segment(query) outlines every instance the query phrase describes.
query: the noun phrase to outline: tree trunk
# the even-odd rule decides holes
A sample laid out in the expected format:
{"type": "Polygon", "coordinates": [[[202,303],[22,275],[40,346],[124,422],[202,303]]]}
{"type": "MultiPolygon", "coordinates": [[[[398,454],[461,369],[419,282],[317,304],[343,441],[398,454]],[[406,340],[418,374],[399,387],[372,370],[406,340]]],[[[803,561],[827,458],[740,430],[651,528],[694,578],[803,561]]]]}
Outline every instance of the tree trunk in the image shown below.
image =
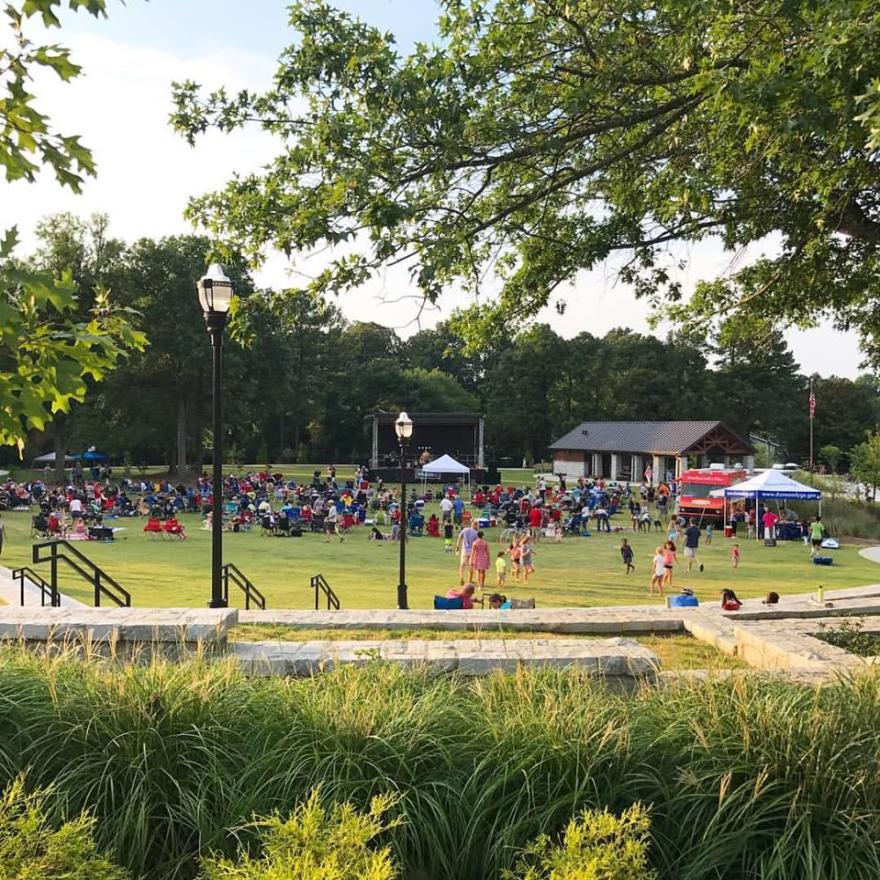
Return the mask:
{"type": "Polygon", "coordinates": [[[181,389],[178,397],[177,416],[177,441],[176,472],[179,479],[184,479],[186,475],[186,402],[185,395],[181,389]]]}
{"type": "Polygon", "coordinates": [[[62,426],[56,421],[54,428],[55,473],[55,481],[58,485],[65,486],[67,482],[65,469],[66,453],[66,440],[62,426]]]}

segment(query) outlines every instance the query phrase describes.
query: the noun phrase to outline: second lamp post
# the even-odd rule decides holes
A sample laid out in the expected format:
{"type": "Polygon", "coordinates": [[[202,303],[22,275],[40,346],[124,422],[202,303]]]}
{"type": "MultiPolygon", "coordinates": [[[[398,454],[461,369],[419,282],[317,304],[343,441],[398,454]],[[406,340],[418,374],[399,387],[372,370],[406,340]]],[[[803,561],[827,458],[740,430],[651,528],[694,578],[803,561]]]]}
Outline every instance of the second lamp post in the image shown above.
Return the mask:
{"type": "Polygon", "coordinates": [[[404,610],[408,609],[407,589],[405,568],[406,564],[406,550],[408,523],[408,508],[406,494],[406,453],[413,431],[413,423],[406,412],[402,410],[395,423],[395,429],[400,448],[401,486],[399,534],[400,549],[399,566],[399,581],[397,591],[397,600],[398,608],[404,610]]]}
{"type": "Polygon", "coordinates": [[[224,608],[228,604],[224,594],[222,582],[223,478],[222,470],[223,452],[222,387],[222,355],[223,337],[227,316],[234,290],[234,286],[219,264],[213,263],[197,284],[199,300],[202,307],[213,350],[213,469],[212,492],[213,497],[212,516],[212,588],[209,608],[224,608]]]}

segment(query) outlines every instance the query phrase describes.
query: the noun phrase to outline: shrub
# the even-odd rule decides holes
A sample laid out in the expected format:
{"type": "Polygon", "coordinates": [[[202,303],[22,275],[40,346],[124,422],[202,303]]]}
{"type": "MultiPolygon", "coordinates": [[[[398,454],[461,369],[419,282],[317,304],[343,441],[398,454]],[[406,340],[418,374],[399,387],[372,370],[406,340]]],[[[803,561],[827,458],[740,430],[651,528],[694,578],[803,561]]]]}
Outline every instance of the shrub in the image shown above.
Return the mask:
{"type": "Polygon", "coordinates": [[[389,798],[374,797],[368,813],[359,813],[350,803],[333,805],[329,811],[322,806],[316,790],[303,805],[298,806],[285,821],[277,816],[254,823],[260,830],[262,852],[254,858],[243,848],[235,860],[220,858],[204,860],[201,880],[394,880],[399,876],[387,846],[379,849],[370,846],[374,839],[389,828],[382,820],[392,802],[389,798]]]}
{"type": "Polygon", "coordinates": [[[107,860],[98,850],[93,838],[95,820],[84,814],[54,830],[48,821],[43,808],[48,792],[26,792],[21,778],[10,783],[0,796],[0,879],[5,880],[125,880],[125,872],[107,860]]]}
{"type": "Polygon", "coordinates": [[[862,657],[871,657],[880,654],[880,633],[863,631],[863,624],[861,620],[844,620],[836,625],[819,624],[820,630],[815,634],[817,638],[862,657]]]}
{"type": "Polygon", "coordinates": [[[503,874],[504,880],[653,880],[656,876],[647,863],[649,832],[649,818],[643,807],[636,804],[618,817],[606,810],[598,811],[585,810],[567,825],[560,844],[554,846],[547,835],[542,835],[526,849],[513,870],[503,874]]]}

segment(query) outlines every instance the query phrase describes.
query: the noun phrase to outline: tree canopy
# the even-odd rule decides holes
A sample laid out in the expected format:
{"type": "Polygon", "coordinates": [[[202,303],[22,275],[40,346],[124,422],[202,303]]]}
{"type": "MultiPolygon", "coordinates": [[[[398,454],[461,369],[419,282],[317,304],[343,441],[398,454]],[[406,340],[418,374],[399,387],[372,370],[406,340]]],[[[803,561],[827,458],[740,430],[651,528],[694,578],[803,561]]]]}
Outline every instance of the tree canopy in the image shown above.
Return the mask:
{"type": "Polygon", "coordinates": [[[360,285],[382,266],[404,263],[424,296],[434,301],[452,283],[478,293],[488,277],[500,280],[500,293],[459,314],[459,328],[473,339],[534,317],[577,274],[619,251],[628,255],[620,274],[664,314],[699,329],[718,323],[729,337],[765,335],[777,324],[808,325],[824,317],[861,332],[870,348],[880,336],[880,314],[876,308],[880,246],[880,9],[874,0],[497,0],[443,0],[438,40],[402,55],[391,36],[320,0],[301,0],[290,9],[296,41],[283,53],[273,86],[263,93],[203,94],[194,82],[177,84],[173,124],[192,141],[212,126],[225,130],[256,122],[279,138],[280,153],[262,172],[233,179],[223,191],[194,199],[190,213],[256,259],[270,246],[290,253],[327,245],[346,245],[309,286],[319,294],[360,285]],[[702,241],[716,235],[733,256],[730,269],[702,279],[689,299],[672,269],[683,256],[673,243],[702,241]]]}
{"type": "MultiPolygon", "coordinates": [[[[0,445],[16,445],[21,452],[29,430],[43,430],[56,414],[68,412],[72,402],[84,400],[88,389],[87,378],[98,382],[128,352],[145,346],[145,336],[130,327],[128,313],[113,306],[107,287],[95,286],[88,303],[80,300],[74,276],[73,251],[66,251],[62,260],[54,265],[30,266],[14,259],[13,252],[19,238],[14,227],[5,231],[0,242],[0,445]]],[[[92,156],[75,135],[64,135],[54,130],[48,118],[36,109],[36,100],[28,85],[37,69],[49,69],[66,82],[78,76],[81,69],[71,61],[67,48],[53,44],[36,45],[27,37],[27,21],[38,17],[45,27],[57,27],[61,0],[27,0],[21,3],[6,2],[0,6],[9,33],[0,48],[0,167],[8,181],[33,181],[41,169],[48,169],[60,184],[78,192],[85,176],[95,174],[92,156]]],[[[71,10],[83,9],[96,16],[104,12],[106,0],[67,0],[71,10]]]]}

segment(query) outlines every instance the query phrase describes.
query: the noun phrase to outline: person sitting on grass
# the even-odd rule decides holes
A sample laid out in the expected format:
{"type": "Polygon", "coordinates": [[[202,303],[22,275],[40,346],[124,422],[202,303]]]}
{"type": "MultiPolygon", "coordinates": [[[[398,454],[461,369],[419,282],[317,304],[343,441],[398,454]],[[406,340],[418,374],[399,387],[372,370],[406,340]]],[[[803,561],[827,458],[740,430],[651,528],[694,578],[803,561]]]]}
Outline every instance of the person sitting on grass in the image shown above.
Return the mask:
{"type": "Polygon", "coordinates": [[[489,608],[492,610],[508,610],[511,608],[511,604],[507,597],[498,593],[493,593],[489,598],[489,608]]]}
{"type": "Polygon", "coordinates": [[[462,608],[467,611],[474,608],[474,596],[476,588],[474,584],[468,583],[459,589],[453,588],[447,591],[446,598],[451,599],[461,598],[462,602],[462,608]]]}
{"type": "Polygon", "coordinates": [[[721,591],[721,606],[724,611],[737,611],[742,607],[742,603],[737,597],[735,593],[732,589],[728,588],[721,591]]]}
{"type": "Polygon", "coordinates": [[[373,526],[369,535],[369,540],[374,541],[383,541],[387,540],[385,535],[375,526],[373,526]]]}

